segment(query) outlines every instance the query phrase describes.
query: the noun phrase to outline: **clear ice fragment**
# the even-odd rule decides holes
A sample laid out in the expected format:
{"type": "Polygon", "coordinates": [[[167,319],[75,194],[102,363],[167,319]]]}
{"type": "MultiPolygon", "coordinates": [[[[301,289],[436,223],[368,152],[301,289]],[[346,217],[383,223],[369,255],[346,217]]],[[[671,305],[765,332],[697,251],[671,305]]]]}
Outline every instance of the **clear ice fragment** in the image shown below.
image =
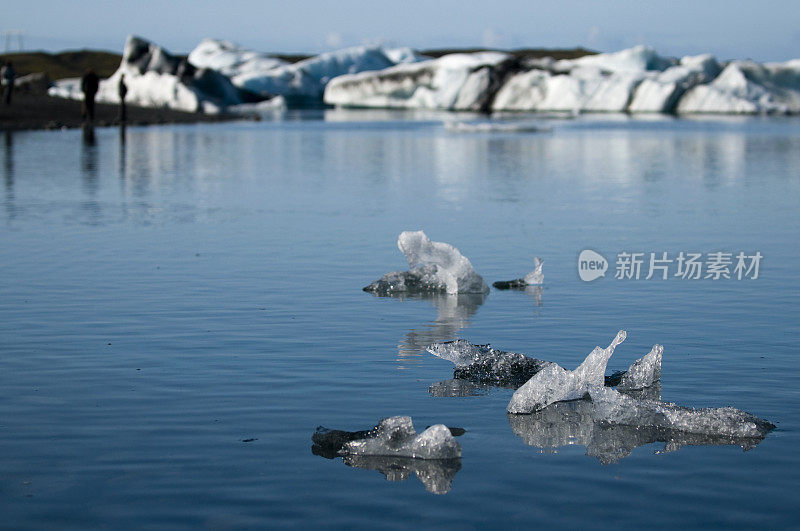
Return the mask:
{"type": "Polygon", "coordinates": [[[598,346],[591,352],[580,366],[573,371],[566,370],[554,363],[550,364],[537,373],[513,394],[507,408],[509,413],[531,413],[556,402],[578,399],[583,397],[591,387],[600,387],[604,385],[606,367],[609,359],[617,345],[623,342],[626,337],[626,331],[619,331],[612,343],[605,349],[598,346]]]}
{"type": "Polygon", "coordinates": [[[620,383],[617,387],[619,391],[624,391],[642,389],[649,387],[661,378],[661,365],[663,350],[663,346],[657,344],[653,346],[650,352],[641,358],[635,361],[621,377],[620,383]]]}
{"type": "Polygon", "coordinates": [[[405,457],[420,459],[452,459],[461,457],[461,448],[447,427],[441,424],[433,425],[417,435],[413,426],[412,419],[407,416],[396,416],[382,420],[369,437],[344,443],[341,453],[345,455],[359,455],[405,457]]]}
{"type": "Polygon", "coordinates": [[[610,388],[592,387],[589,392],[593,405],[595,420],[612,425],[620,425],[638,427],[652,427],[697,434],[739,438],[762,437],[774,428],[774,425],[753,415],[731,407],[713,408],[691,408],[657,400],[633,398],[610,388]]]}

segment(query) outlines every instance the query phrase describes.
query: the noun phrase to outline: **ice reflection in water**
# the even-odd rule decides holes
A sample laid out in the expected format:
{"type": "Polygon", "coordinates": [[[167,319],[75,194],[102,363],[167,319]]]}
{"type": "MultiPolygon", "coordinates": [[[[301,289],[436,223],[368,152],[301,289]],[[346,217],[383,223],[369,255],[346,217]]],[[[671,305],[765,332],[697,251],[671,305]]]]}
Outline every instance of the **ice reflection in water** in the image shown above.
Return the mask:
{"type": "Polygon", "coordinates": [[[436,494],[444,494],[450,491],[454,477],[461,468],[461,459],[427,460],[399,457],[369,456],[348,455],[343,457],[343,461],[347,466],[378,471],[385,476],[388,481],[406,481],[413,473],[422,482],[428,492],[436,494]]]}
{"type": "Polygon", "coordinates": [[[419,358],[426,347],[435,342],[448,341],[456,338],[459,331],[468,326],[471,318],[483,303],[487,295],[483,293],[467,294],[423,293],[416,294],[402,293],[395,293],[375,296],[389,297],[403,301],[410,299],[430,301],[435,307],[437,311],[436,319],[417,328],[409,330],[405,337],[398,345],[398,358],[399,368],[403,369],[410,360],[419,358]]]}
{"type": "MultiPolygon", "coordinates": [[[[733,437],[710,434],[698,434],[659,428],[601,424],[593,419],[593,405],[589,399],[555,403],[535,413],[523,415],[507,414],[512,431],[528,445],[538,448],[545,452],[557,452],[558,448],[570,445],[581,445],[586,447],[586,455],[597,459],[604,465],[618,462],[628,456],[637,447],[657,442],[664,442],[664,448],[655,453],[673,452],[684,446],[712,446],[731,445],[740,446],[746,451],[752,449],[762,441],[764,437],[733,437]]],[[[660,383],[637,392],[636,398],[660,399],[660,383]]]]}

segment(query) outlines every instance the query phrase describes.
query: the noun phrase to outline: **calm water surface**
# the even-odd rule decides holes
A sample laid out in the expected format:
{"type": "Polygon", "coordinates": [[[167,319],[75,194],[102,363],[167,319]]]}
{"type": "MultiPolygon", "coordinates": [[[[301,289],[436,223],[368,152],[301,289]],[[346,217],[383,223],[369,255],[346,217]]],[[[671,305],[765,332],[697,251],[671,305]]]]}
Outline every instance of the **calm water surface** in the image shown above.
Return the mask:
{"type": "Polygon", "coordinates": [[[281,120],[231,124],[97,130],[95,145],[85,144],[79,131],[5,133],[0,150],[0,528],[352,526],[477,528],[492,524],[552,527],[789,527],[798,525],[800,395],[798,361],[800,279],[800,121],[785,119],[631,119],[612,116],[553,122],[549,134],[451,134],[435,116],[329,111],[285,115],[281,120]],[[690,446],[664,453],[664,443],[642,444],[609,465],[589,456],[584,442],[569,438],[545,448],[530,445],[523,428],[504,412],[512,391],[496,388],[475,396],[441,397],[430,387],[452,377],[452,365],[423,352],[428,343],[460,337],[575,367],[596,344],[605,346],[624,327],[629,339],[613,355],[609,368],[625,368],[657,342],[664,345],[662,398],[693,407],[733,405],[774,422],[779,427],[747,453],[737,446],[690,446]],[[446,494],[432,494],[424,482],[445,472],[395,463],[389,475],[312,455],[310,437],[317,425],[358,431],[397,413],[411,415],[418,429],[437,422],[465,428],[462,459],[446,494]],[[387,271],[406,268],[395,238],[406,229],[424,229],[432,239],[456,245],[489,282],[519,277],[530,271],[534,254],[545,259],[543,291],[492,291],[487,297],[379,298],[360,289],[387,271]],[[576,275],[577,254],[588,247],[613,260],[618,252],[761,252],[764,257],[758,280],[615,280],[612,274],[588,284],[576,275]]]}

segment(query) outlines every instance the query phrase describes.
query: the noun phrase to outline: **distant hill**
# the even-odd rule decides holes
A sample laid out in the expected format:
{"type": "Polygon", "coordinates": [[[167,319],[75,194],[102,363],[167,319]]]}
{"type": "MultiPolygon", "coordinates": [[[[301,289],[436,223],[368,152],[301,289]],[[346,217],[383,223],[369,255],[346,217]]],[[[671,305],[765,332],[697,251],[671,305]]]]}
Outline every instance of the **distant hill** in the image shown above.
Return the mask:
{"type": "Polygon", "coordinates": [[[93,68],[99,77],[104,78],[109,77],[118,67],[121,61],[121,55],[111,52],[91,50],[77,50],[73,51],[66,51],[53,54],[46,52],[22,52],[1,54],[0,61],[12,61],[18,76],[39,72],[45,72],[52,80],[74,77],[80,77],[88,67],[93,68]]]}
{"type": "Polygon", "coordinates": [[[597,52],[579,47],[570,49],[556,49],[534,48],[511,50],[500,50],[484,48],[444,49],[438,49],[424,50],[419,53],[427,56],[435,58],[454,53],[469,53],[489,51],[499,51],[510,54],[520,59],[533,59],[547,57],[552,57],[557,60],[566,59],[573,59],[589,55],[595,55],[597,52]]]}
{"type": "MultiPolygon", "coordinates": [[[[7,53],[0,56],[0,61],[12,60],[18,76],[44,71],[53,80],[75,77],[80,77],[88,67],[92,67],[101,78],[108,78],[117,69],[121,61],[121,55],[113,52],[83,49],[56,53],[40,52],[27,52],[7,53]]],[[[505,51],[519,58],[538,58],[550,56],[556,59],[570,59],[598,53],[584,48],[562,49],[543,49],[538,48],[505,51]]],[[[424,55],[435,58],[452,53],[468,53],[493,50],[482,48],[472,48],[470,49],[435,49],[420,51],[424,55]]],[[[274,56],[292,63],[314,56],[299,54],[276,54],[274,56]]]]}

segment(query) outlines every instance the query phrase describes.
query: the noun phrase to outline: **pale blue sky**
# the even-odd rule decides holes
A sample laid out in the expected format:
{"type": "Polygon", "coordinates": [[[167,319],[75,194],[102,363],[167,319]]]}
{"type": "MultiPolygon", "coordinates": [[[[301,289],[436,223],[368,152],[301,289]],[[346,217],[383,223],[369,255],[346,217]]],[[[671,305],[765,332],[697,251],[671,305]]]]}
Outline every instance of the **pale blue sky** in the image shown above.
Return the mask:
{"type": "Polygon", "coordinates": [[[664,55],[680,55],[710,52],[722,59],[743,58],[777,61],[800,57],[800,8],[796,0],[766,0],[747,2],[732,0],[663,0],[656,2],[635,1],[567,0],[544,2],[529,0],[446,0],[364,1],[340,0],[332,3],[318,0],[291,1],[233,0],[226,2],[191,1],[113,0],[97,1],[31,0],[22,2],[5,2],[0,17],[0,30],[24,29],[26,49],[60,50],[86,47],[121,51],[126,34],[134,33],[156,42],[175,52],[188,52],[204,37],[228,39],[258,50],[315,53],[341,46],[378,42],[421,48],[487,46],[506,48],[531,47],[570,47],[579,45],[603,51],[613,51],[638,44],[650,44],[664,55]]]}

